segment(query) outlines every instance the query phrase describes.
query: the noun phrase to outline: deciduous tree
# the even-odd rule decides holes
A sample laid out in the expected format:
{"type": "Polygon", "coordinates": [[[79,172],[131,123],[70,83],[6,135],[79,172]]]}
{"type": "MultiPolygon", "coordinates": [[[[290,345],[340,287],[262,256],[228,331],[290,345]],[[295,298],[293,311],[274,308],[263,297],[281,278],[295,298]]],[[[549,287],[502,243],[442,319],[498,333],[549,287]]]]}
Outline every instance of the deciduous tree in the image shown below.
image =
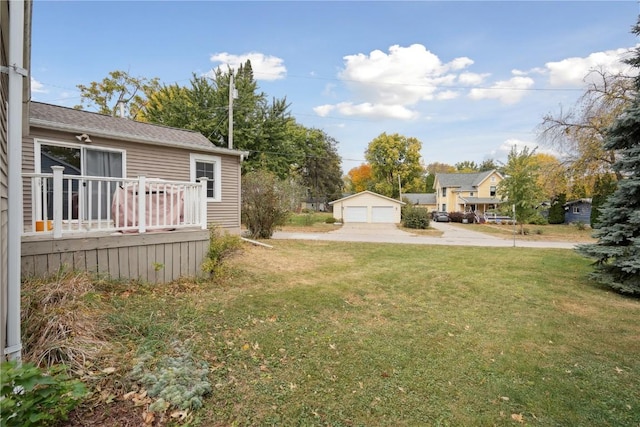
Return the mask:
{"type": "Polygon", "coordinates": [[[136,120],[144,109],[148,95],[160,88],[159,78],[148,79],[143,77],[134,77],[125,71],[118,70],[109,72],[109,76],[104,78],[101,82],[92,82],[88,85],[79,84],[77,87],[80,91],[81,97],[81,104],[74,107],[75,109],[94,108],[98,113],[116,116],[121,104],[124,111],[124,116],[136,120]]]}
{"type": "Polygon", "coordinates": [[[470,161],[466,160],[466,161],[459,162],[455,164],[456,171],[462,173],[470,173],[477,172],[479,171],[479,167],[474,161],[470,161]]]}
{"type": "Polygon", "coordinates": [[[435,175],[438,173],[456,173],[456,167],[445,163],[433,162],[426,166],[427,175],[425,181],[425,193],[433,193],[436,191],[433,187],[435,179],[435,175]]]}
{"type": "Polygon", "coordinates": [[[568,186],[566,170],[564,166],[555,156],[544,153],[537,153],[531,156],[531,160],[537,165],[538,171],[538,175],[537,184],[541,191],[541,199],[549,201],[553,199],[560,194],[566,194],[568,186]]]}
{"type": "MultiPolygon", "coordinates": [[[[633,80],[630,76],[619,73],[612,74],[600,69],[591,71],[585,78],[587,83],[585,92],[573,108],[566,110],[561,109],[558,113],[545,115],[538,129],[540,138],[560,152],[561,157],[566,161],[569,172],[576,182],[585,183],[585,178],[594,177],[613,172],[612,168],[617,159],[616,151],[605,148],[604,143],[605,133],[615,120],[630,104],[634,93],[633,80]]],[[[584,190],[589,195],[592,191],[592,187],[584,190]]],[[[595,179],[591,179],[588,183],[593,186],[595,179]]],[[[621,179],[620,173],[616,173],[617,179],[621,179]]]]}
{"type": "Polygon", "coordinates": [[[423,169],[420,163],[420,156],[421,143],[418,139],[397,134],[388,135],[383,133],[369,143],[365,154],[365,158],[372,168],[372,172],[375,182],[374,188],[378,193],[397,198],[400,191],[400,186],[413,182],[415,178],[422,177],[423,169]]]}
{"type": "Polygon", "coordinates": [[[353,192],[359,192],[367,190],[373,190],[373,184],[374,184],[371,165],[364,163],[359,166],[353,168],[347,173],[350,184],[349,190],[353,192]]]}
{"type": "Polygon", "coordinates": [[[524,235],[524,225],[537,214],[536,206],[538,206],[540,198],[540,190],[537,184],[538,176],[538,167],[533,158],[535,150],[530,151],[528,147],[524,147],[521,152],[514,145],[508,155],[507,162],[504,167],[505,178],[498,184],[497,189],[498,194],[511,205],[515,206],[516,219],[520,224],[520,232],[524,235]]]}

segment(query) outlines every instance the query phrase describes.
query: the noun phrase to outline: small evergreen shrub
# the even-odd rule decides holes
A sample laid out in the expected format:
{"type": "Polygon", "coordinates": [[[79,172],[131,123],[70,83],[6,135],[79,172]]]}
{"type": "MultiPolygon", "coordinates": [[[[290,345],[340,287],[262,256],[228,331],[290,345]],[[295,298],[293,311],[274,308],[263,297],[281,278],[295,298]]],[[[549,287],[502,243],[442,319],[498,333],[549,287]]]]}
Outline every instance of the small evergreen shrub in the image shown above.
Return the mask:
{"type": "Polygon", "coordinates": [[[406,205],[403,214],[403,223],[404,227],[408,228],[417,229],[425,229],[429,227],[430,222],[429,217],[429,213],[427,209],[410,205],[406,205]]]}
{"type": "Polygon", "coordinates": [[[165,356],[155,363],[152,355],[147,353],[138,359],[131,373],[131,377],[146,389],[149,397],[155,399],[149,407],[149,412],[163,413],[170,408],[185,410],[189,409],[193,410],[201,408],[203,404],[203,397],[212,391],[211,383],[208,379],[209,365],[203,361],[196,361],[191,352],[187,350],[180,343],[174,343],[175,354],[165,356]]]}
{"type": "Polygon", "coordinates": [[[27,363],[19,366],[14,361],[4,362],[0,365],[1,379],[0,407],[1,405],[0,425],[8,427],[17,426],[21,427],[54,425],[61,421],[68,419],[68,414],[82,399],[86,394],[85,386],[80,381],[72,379],[66,374],[64,365],[57,365],[51,368],[45,373],[35,366],[27,363]]]}
{"type": "Polygon", "coordinates": [[[336,221],[336,217],[335,219],[332,215],[331,217],[327,217],[325,220],[325,223],[330,224],[334,224],[336,221]]]}

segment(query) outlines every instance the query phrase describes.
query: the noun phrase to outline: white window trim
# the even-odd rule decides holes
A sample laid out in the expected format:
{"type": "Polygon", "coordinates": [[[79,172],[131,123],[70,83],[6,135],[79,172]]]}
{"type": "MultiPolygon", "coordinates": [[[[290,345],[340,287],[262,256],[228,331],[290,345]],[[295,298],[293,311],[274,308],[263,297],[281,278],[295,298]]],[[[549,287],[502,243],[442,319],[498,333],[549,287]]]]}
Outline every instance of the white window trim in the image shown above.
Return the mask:
{"type": "Polygon", "coordinates": [[[222,163],[221,158],[222,157],[202,154],[190,153],[190,180],[195,183],[197,178],[195,175],[197,161],[215,164],[214,169],[215,177],[214,190],[215,198],[207,198],[207,202],[221,202],[222,198],[221,197],[221,173],[222,163]]]}
{"type": "MultiPolygon", "coordinates": [[[[92,144],[89,146],[86,144],[81,144],[45,139],[36,138],[34,141],[34,173],[42,173],[41,168],[41,146],[45,145],[72,148],[81,150],[88,149],[111,152],[117,152],[122,154],[122,176],[127,178],[126,164],[127,166],[126,150],[107,147],[92,144]]],[[[82,154],[81,163],[81,171],[84,176],[85,173],[84,154],[82,154]]]]}

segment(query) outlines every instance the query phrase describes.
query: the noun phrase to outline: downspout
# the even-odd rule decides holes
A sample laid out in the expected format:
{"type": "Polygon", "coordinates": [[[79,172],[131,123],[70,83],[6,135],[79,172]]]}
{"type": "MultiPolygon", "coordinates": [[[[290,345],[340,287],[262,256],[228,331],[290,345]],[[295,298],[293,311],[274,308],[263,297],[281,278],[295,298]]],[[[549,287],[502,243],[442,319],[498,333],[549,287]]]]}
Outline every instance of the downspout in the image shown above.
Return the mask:
{"type": "Polygon", "coordinates": [[[21,290],[21,234],[23,227],[22,181],[21,174],[22,165],[23,93],[23,79],[28,77],[27,71],[23,68],[25,4],[23,0],[11,0],[10,5],[9,16],[10,20],[9,31],[9,56],[8,77],[9,81],[8,106],[8,198],[9,202],[8,211],[8,230],[7,241],[8,245],[7,286],[7,329],[5,353],[9,359],[21,362],[21,318],[20,314],[21,290]]]}

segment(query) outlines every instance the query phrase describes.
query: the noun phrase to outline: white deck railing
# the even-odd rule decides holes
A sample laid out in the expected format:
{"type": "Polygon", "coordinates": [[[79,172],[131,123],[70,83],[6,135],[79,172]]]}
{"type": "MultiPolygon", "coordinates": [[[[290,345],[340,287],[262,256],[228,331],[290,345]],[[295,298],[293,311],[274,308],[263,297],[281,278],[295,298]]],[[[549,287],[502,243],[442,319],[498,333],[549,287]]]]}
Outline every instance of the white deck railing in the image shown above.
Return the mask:
{"type": "Polygon", "coordinates": [[[97,231],[116,232],[134,232],[143,233],[149,230],[166,230],[193,227],[207,228],[206,193],[206,178],[197,183],[150,179],[143,176],[136,178],[114,178],[90,176],[64,175],[62,166],[52,166],[53,173],[23,174],[30,186],[31,202],[31,224],[26,224],[25,234],[51,233],[55,239],[67,234],[97,231]]]}

